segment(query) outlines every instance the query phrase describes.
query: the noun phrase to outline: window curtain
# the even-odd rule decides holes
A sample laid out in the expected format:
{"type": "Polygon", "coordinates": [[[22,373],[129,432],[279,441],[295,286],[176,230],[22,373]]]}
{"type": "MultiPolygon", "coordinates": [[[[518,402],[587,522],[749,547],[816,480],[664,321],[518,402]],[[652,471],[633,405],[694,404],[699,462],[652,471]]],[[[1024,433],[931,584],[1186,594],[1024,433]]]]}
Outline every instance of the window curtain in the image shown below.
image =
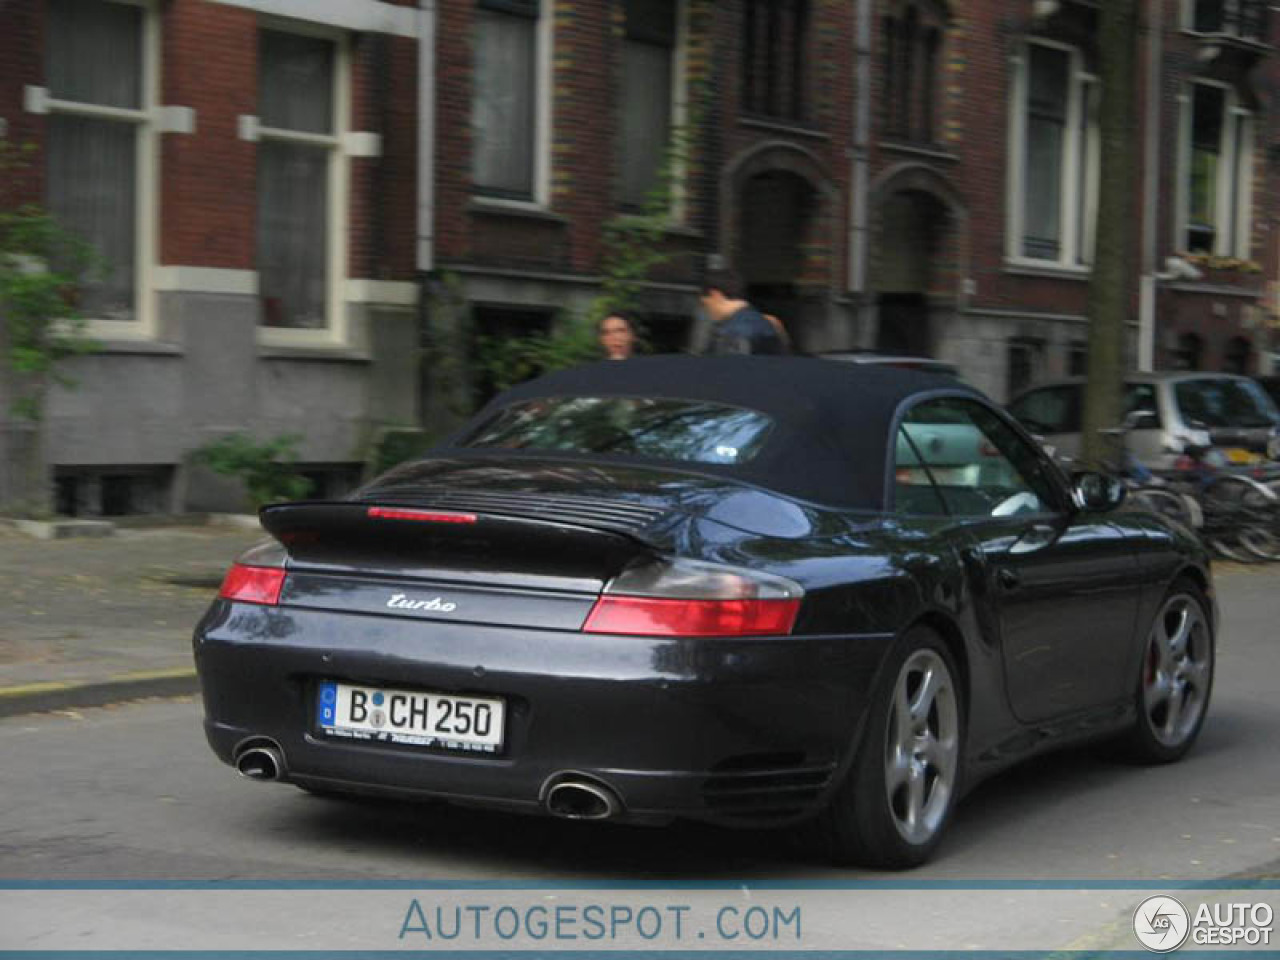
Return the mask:
{"type": "MultiPolygon", "coordinates": [[[[85,117],[55,112],[48,118],[46,148],[46,204],[59,223],[94,250],[95,262],[80,291],[79,310],[91,318],[124,321],[136,320],[135,272],[137,255],[136,191],[138,126],[135,122],[85,117]]],[[[55,99],[129,109],[142,107],[142,10],[128,5],[77,0],[48,0],[46,28],[46,72],[50,93],[55,99]]]]}
{"type": "Polygon", "coordinates": [[[265,139],[258,147],[258,190],[257,259],[264,326],[322,330],[327,325],[328,169],[331,155],[328,148],[265,139]]]}
{"type": "Polygon", "coordinates": [[[534,191],[534,159],[536,75],[536,18],[481,9],[477,13],[472,131],[473,180],[477,189],[496,194],[526,199],[532,198],[534,191]]]}
{"type": "Polygon", "coordinates": [[[47,84],[52,96],[57,99],[137,110],[142,105],[142,9],[124,4],[101,2],[97,0],[47,0],[47,84]]]}
{"type": "Polygon", "coordinates": [[[624,48],[623,101],[622,119],[624,150],[621,158],[622,172],[622,199],[624,206],[637,207],[644,205],[647,194],[657,185],[659,173],[665,160],[671,133],[672,74],[672,55],[669,47],[631,41],[624,48]]]}
{"type": "MultiPolygon", "coordinates": [[[[302,143],[266,132],[258,145],[258,172],[257,259],[263,326],[299,329],[324,329],[328,322],[329,263],[329,173],[335,149],[325,145],[302,143]]],[[[309,134],[331,134],[334,129],[334,45],[331,41],[265,30],[261,35],[259,113],[263,127],[309,134]]]]}
{"type": "Polygon", "coordinates": [[[264,30],[260,46],[259,113],[262,126],[307,133],[328,134],[333,132],[333,91],[334,49],[332,42],[322,39],[264,30]]]}
{"type": "Polygon", "coordinates": [[[1070,56],[1066,52],[1042,47],[1031,47],[1028,52],[1029,69],[1024,168],[1024,254],[1029,257],[1058,260],[1061,249],[1061,230],[1063,171],[1063,158],[1070,71],[1070,56]]]}

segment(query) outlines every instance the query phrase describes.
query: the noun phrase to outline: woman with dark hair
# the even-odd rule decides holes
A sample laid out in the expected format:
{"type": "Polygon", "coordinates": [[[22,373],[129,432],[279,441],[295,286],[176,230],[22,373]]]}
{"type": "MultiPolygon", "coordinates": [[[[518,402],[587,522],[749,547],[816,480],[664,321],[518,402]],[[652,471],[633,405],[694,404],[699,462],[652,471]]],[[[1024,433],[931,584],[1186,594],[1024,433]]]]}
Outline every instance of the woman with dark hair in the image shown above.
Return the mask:
{"type": "Polygon", "coordinates": [[[613,311],[606,315],[598,324],[598,339],[607,358],[613,360],[624,360],[630,358],[634,353],[636,337],[635,328],[629,315],[619,311],[613,311]]]}

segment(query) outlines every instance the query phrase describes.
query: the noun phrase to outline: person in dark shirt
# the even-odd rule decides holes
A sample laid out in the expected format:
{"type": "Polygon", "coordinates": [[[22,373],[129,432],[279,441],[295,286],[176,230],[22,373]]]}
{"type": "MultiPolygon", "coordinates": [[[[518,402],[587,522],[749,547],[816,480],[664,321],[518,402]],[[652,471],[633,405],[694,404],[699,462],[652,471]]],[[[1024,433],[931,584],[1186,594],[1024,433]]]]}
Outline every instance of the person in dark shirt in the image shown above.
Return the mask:
{"type": "Polygon", "coordinates": [[[703,283],[700,301],[711,322],[710,339],[705,351],[709,354],[783,354],[789,352],[785,334],[776,318],[767,317],[745,300],[745,291],[739,279],[729,271],[711,271],[703,283]]]}

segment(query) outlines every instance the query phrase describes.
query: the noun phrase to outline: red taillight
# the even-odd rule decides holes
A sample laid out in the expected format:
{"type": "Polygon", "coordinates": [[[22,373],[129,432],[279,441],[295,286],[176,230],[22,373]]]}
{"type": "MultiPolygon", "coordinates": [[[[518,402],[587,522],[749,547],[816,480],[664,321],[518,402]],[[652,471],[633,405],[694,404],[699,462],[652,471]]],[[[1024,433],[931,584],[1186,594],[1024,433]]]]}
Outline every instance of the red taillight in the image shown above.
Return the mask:
{"type": "Polygon", "coordinates": [[[218,595],[223,598],[240,602],[268,605],[276,605],[286,576],[286,570],[276,567],[259,567],[236,564],[227,572],[218,595]]]}
{"type": "Polygon", "coordinates": [[[584,632],[593,633],[650,636],[733,636],[784,635],[791,633],[800,605],[800,599],[721,599],[711,600],[616,596],[604,595],[598,599],[583,628],[584,632]]]}
{"type": "Polygon", "coordinates": [[[441,512],[399,508],[371,507],[367,511],[367,516],[371,518],[402,520],[432,523],[467,524],[473,524],[477,523],[477,517],[472,514],[441,512]]]}

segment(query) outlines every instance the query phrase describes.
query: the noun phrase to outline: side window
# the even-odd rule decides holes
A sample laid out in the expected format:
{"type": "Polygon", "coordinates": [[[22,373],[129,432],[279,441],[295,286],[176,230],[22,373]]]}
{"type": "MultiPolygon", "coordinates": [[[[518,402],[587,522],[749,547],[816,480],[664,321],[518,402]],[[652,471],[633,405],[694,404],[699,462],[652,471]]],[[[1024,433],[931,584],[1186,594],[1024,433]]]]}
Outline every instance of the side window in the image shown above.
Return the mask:
{"type": "Polygon", "coordinates": [[[1044,462],[1022,438],[982,404],[961,398],[947,398],[919,403],[905,416],[896,447],[895,477],[897,498],[895,509],[902,513],[933,514],[939,512],[923,494],[924,484],[931,482],[949,514],[961,516],[1005,516],[1053,512],[1057,498],[1052,480],[1045,475],[1044,462]]]}
{"type": "Polygon", "coordinates": [[[919,516],[946,516],[949,511],[924,464],[910,441],[905,426],[899,428],[896,441],[895,476],[895,494],[894,511],[900,514],[919,516]]]}
{"type": "Polygon", "coordinates": [[[1124,397],[1125,415],[1138,411],[1154,415],[1156,419],[1156,425],[1153,429],[1159,429],[1163,426],[1157,401],[1155,387],[1150,384],[1130,384],[1125,389],[1124,397]]]}
{"type": "Polygon", "coordinates": [[[1039,434],[1055,434],[1080,432],[1080,390],[1072,385],[1039,389],[1026,394],[1010,406],[1010,412],[1031,432],[1039,434]]]}

